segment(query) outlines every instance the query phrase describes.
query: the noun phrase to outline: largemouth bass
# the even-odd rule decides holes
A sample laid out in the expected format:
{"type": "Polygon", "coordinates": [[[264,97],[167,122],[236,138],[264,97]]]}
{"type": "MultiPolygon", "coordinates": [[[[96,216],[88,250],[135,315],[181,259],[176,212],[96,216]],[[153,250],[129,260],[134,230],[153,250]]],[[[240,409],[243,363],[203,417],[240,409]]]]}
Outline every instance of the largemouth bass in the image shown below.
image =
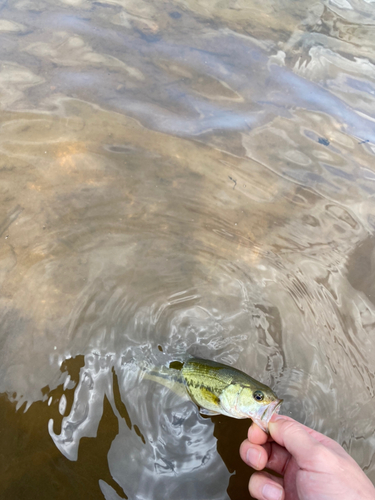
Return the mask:
{"type": "Polygon", "coordinates": [[[269,387],[259,382],[243,372],[230,366],[208,360],[197,358],[190,358],[183,362],[172,362],[170,366],[172,375],[165,371],[161,372],[151,371],[147,377],[170,387],[164,380],[167,378],[182,385],[192,400],[199,406],[201,414],[211,416],[220,414],[239,419],[250,418],[261,428],[268,433],[268,424],[273,413],[278,413],[282,400],[277,397],[269,387]]]}

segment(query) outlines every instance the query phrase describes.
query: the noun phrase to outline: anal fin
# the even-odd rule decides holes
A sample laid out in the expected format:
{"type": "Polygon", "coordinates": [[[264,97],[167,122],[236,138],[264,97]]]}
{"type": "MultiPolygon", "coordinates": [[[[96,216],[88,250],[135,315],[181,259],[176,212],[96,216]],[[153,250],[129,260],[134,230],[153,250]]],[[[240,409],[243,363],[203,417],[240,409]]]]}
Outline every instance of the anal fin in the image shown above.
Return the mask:
{"type": "Polygon", "coordinates": [[[204,408],[200,408],[200,410],[199,410],[202,415],[209,416],[213,416],[220,415],[220,412],[212,411],[214,410],[209,410],[204,408]]]}

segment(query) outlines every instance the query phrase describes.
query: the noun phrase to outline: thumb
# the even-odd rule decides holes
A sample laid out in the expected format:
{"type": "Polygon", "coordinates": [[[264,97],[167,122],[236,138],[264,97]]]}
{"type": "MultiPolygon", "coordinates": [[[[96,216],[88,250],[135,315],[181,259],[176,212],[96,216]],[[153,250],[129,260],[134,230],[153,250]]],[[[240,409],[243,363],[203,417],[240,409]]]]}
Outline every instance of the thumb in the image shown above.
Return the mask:
{"type": "Polygon", "coordinates": [[[317,471],[322,460],[322,454],[325,455],[325,447],[309,433],[307,428],[293,419],[279,415],[274,415],[269,423],[269,431],[271,436],[277,443],[285,448],[295,459],[299,467],[304,469],[317,471]],[[319,454],[319,460],[317,460],[317,454],[319,454]]]}

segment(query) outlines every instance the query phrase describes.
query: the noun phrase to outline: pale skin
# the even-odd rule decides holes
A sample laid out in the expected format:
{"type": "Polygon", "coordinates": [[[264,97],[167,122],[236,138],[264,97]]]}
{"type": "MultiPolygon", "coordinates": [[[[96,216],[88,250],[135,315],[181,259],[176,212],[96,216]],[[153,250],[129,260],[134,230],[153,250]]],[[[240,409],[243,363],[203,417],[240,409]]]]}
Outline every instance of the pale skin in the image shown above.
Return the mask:
{"type": "Polygon", "coordinates": [[[250,466],[259,471],[252,474],[249,485],[250,494],[257,500],[375,500],[375,489],[373,485],[359,466],[337,442],[303,425],[288,417],[274,414],[269,424],[269,436],[255,424],[251,425],[248,434],[248,439],[243,442],[240,449],[241,458],[250,466]],[[276,477],[261,470],[265,468],[276,472],[284,477],[276,477]]]}

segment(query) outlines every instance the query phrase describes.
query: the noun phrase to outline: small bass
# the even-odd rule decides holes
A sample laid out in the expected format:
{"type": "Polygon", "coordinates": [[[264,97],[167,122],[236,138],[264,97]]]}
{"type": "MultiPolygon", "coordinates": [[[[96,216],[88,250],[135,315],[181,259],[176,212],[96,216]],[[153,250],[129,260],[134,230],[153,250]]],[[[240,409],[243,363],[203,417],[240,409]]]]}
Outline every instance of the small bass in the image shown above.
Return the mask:
{"type": "MultiPolygon", "coordinates": [[[[268,424],[273,413],[278,413],[283,400],[278,398],[270,388],[254,379],[245,373],[230,366],[212,361],[198,358],[189,358],[184,363],[172,362],[169,368],[178,368],[179,372],[171,369],[173,381],[183,385],[190,398],[200,407],[200,414],[212,416],[221,414],[238,419],[251,418],[259,427],[268,433],[268,424]]],[[[167,374],[153,371],[151,376],[146,377],[167,385],[162,379],[169,378],[167,374]]]]}

